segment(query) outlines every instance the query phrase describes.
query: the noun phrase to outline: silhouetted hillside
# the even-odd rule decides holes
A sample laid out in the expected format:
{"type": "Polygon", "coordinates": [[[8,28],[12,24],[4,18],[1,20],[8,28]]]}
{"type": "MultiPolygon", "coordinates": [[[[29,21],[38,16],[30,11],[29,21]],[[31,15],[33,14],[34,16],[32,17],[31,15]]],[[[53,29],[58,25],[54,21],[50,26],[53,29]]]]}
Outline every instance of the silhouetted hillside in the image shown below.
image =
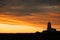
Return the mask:
{"type": "Polygon", "coordinates": [[[35,33],[22,33],[10,34],[12,33],[9,34],[5,33],[1,33],[0,36],[0,40],[60,40],[60,32],[53,32],[45,33],[41,32],[43,33],[37,32],[35,33]]]}

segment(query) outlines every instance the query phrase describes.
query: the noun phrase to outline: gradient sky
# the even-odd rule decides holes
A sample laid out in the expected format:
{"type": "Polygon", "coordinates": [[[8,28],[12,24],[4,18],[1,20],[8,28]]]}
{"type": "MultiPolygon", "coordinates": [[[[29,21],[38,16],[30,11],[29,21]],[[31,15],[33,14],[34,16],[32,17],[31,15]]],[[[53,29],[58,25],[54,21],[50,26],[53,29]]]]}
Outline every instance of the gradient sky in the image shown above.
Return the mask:
{"type": "Polygon", "coordinates": [[[10,33],[14,33],[18,32],[21,33],[21,32],[23,33],[28,32],[26,33],[33,32],[40,31],[40,32],[45,29],[46,29],[48,21],[50,21],[52,23],[52,27],[58,29],[56,30],[60,31],[60,0],[0,0],[0,28],[1,32],[0,30],[1,33],[7,33],[5,32],[10,33]],[[8,30],[8,31],[7,32],[7,30],[8,30]],[[11,32],[11,30],[12,30],[12,31],[11,32]],[[28,31],[27,32],[27,30],[28,30],[28,31]]]}

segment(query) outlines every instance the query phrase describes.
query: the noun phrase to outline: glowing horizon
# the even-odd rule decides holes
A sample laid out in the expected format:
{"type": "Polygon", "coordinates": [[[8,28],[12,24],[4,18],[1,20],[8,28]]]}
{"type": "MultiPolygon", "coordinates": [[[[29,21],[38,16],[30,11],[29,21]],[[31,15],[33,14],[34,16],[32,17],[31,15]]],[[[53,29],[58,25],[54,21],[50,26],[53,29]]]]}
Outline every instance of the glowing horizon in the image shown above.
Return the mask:
{"type": "Polygon", "coordinates": [[[39,27],[36,27],[33,25],[26,22],[18,21],[14,19],[11,18],[11,19],[7,17],[0,17],[0,33],[33,33],[37,31],[41,32],[43,30],[39,27]]]}
{"type": "MultiPolygon", "coordinates": [[[[25,29],[27,28],[28,29],[28,31],[25,30],[25,31],[22,31],[24,33],[24,32],[29,32],[30,31],[30,32],[34,32],[38,30],[38,31],[43,31],[43,30],[46,30],[48,21],[50,21],[52,25],[52,27],[55,28],[57,31],[60,31],[60,1],[59,0],[0,0],[1,3],[0,3],[0,25],[2,25],[0,27],[2,26],[3,28],[1,30],[3,30],[3,33],[5,31],[5,32],[11,32],[11,31],[6,31],[6,30],[10,28],[10,26],[13,26],[11,28],[15,30],[14,28],[14,25],[15,27],[18,26],[17,29],[19,29],[18,27],[19,27],[21,26],[24,27],[25,29]],[[8,26],[7,29],[3,25],[8,26]],[[28,27],[26,27],[27,25],[28,27]],[[35,29],[37,27],[37,29],[35,29]],[[29,28],[31,29],[29,30],[29,28]],[[34,29],[33,31],[32,29],[34,29]],[[40,28],[42,28],[40,29],[40,28]],[[34,30],[36,30],[34,31],[34,30]],[[8,27],[9,27],[9,28],[8,27]],[[26,28],[25,28],[26,27],[26,28]],[[4,29],[3,29],[4,28],[4,29]],[[6,30],[5,30],[6,29],[6,30]],[[39,30],[38,29],[39,29],[39,30]],[[31,30],[31,31],[30,31],[31,30]]],[[[18,31],[13,31],[13,32],[18,32],[18,31]]],[[[19,33],[21,30],[19,30],[19,33]]],[[[22,28],[22,30],[24,29],[22,28]]],[[[1,33],[2,31],[0,31],[1,33]]]]}
{"type": "Polygon", "coordinates": [[[42,29],[41,28],[29,26],[19,25],[14,25],[4,24],[0,24],[0,33],[35,33],[36,31],[40,31],[41,33],[42,29]]]}
{"type": "MultiPolygon", "coordinates": [[[[27,22],[26,22],[19,20],[16,19],[11,17],[7,17],[6,15],[2,16],[0,18],[0,33],[33,33],[37,31],[41,32],[45,29],[46,29],[47,25],[45,24],[46,25],[42,24],[38,25],[39,24],[34,24],[27,22]],[[44,27],[45,27],[46,28],[44,28],[44,27]]],[[[54,26],[56,26],[57,29],[57,26],[55,25],[54,26]]],[[[53,25],[52,25],[52,26],[53,26],[53,25]]]]}

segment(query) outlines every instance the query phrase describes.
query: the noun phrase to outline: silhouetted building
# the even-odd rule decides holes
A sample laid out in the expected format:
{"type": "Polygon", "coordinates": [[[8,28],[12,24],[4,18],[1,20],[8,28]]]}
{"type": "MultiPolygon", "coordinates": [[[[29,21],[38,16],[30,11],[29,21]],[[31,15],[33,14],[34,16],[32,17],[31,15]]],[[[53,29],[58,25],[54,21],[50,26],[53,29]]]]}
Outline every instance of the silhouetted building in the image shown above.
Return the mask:
{"type": "Polygon", "coordinates": [[[48,21],[47,30],[43,31],[44,32],[55,32],[57,30],[51,27],[51,23],[49,22],[48,21]]]}
{"type": "Polygon", "coordinates": [[[56,31],[57,30],[51,27],[51,23],[49,22],[48,21],[47,30],[47,31],[52,32],[52,31],[56,31]]]}

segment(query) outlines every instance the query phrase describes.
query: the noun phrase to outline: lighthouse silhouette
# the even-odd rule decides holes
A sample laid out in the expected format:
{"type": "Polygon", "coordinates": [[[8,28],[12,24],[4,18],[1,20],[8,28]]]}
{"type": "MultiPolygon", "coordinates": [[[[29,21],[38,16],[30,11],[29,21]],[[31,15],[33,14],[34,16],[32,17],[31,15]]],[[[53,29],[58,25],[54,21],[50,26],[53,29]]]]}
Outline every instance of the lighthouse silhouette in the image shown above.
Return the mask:
{"type": "Polygon", "coordinates": [[[52,28],[51,23],[52,22],[48,22],[47,27],[47,31],[50,32],[56,31],[56,29],[52,28]]]}
{"type": "Polygon", "coordinates": [[[52,23],[48,22],[47,29],[47,31],[52,31],[51,28],[52,30],[51,25],[51,24],[52,23]]]}
{"type": "Polygon", "coordinates": [[[47,25],[47,30],[44,30],[43,33],[52,32],[56,32],[56,29],[52,28],[50,20],[47,25]]]}

